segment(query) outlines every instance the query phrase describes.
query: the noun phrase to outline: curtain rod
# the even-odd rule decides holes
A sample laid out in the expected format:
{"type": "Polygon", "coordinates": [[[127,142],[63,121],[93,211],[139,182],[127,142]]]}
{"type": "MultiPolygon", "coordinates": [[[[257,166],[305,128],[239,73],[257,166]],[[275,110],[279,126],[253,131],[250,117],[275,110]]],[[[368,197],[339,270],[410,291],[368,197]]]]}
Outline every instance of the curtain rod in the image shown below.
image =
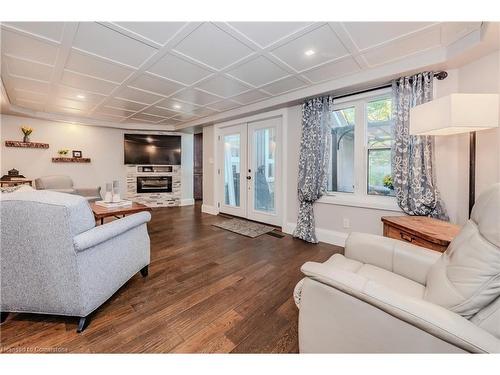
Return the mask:
{"type": "MultiPolygon", "coordinates": [[[[333,99],[339,99],[355,95],[361,94],[378,90],[392,87],[392,83],[389,83],[359,91],[349,93],[338,96],[334,96],[333,99]]],[[[434,77],[438,80],[443,80],[448,77],[448,73],[445,71],[441,71],[434,73],[434,77]]]]}

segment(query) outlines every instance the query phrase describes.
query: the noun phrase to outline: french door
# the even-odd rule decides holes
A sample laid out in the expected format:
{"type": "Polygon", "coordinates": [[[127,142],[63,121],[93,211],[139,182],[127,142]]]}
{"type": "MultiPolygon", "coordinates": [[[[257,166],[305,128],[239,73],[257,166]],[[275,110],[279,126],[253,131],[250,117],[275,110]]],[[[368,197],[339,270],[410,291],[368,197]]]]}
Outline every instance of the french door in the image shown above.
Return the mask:
{"type": "Polygon", "coordinates": [[[225,213],[250,219],[256,221],[281,226],[281,117],[267,119],[220,128],[218,140],[219,211],[225,213]]]}

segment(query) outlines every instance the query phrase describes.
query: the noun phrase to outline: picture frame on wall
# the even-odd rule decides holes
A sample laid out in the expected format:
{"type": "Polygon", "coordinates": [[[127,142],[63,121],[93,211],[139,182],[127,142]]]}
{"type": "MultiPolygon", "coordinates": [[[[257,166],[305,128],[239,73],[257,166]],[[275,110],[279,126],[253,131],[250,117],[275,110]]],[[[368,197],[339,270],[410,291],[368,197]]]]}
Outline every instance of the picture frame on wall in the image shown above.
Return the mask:
{"type": "Polygon", "coordinates": [[[82,151],[74,150],[73,149],[72,154],[73,158],[82,158],[82,151]]]}

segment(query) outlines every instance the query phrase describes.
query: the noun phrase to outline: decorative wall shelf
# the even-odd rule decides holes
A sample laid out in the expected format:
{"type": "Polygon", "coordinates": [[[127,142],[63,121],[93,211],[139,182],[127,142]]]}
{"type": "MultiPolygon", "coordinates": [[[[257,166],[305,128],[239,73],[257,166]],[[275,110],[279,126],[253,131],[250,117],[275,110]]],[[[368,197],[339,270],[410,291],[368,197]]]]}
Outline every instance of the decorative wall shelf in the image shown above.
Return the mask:
{"type": "Polygon", "coordinates": [[[88,158],[83,158],[63,157],[53,157],[52,160],[52,162],[57,163],[90,163],[92,159],[88,158]]]}
{"type": "Polygon", "coordinates": [[[11,141],[5,141],[5,146],[8,147],[29,148],[47,149],[49,148],[49,144],[47,143],[31,142],[11,141]]]}

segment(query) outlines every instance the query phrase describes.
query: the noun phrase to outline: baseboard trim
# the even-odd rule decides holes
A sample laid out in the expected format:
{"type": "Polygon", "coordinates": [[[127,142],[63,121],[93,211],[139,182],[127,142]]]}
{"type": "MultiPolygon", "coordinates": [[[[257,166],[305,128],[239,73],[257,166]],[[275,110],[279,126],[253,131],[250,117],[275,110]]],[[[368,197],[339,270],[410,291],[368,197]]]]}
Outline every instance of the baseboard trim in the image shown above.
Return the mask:
{"type": "Polygon", "coordinates": [[[219,213],[216,207],[214,206],[203,204],[202,203],[201,210],[204,214],[205,213],[213,215],[217,215],[219,213]]]}
{"type": "Polygon", "coordinates": [[[193,198],[190,198],[186,199],[181,199],[180,202],[180,206],[194,205],[195,203],[194,199],[193,198]]]}
{"type": "MultiPolygon", "coordinates": [[[[348,236],[348,233],[331,230],[324,229],[320,228],[316,228],[316,235],[319,241],[322,242],[344,247],[346,240],[348,236]]],[[[288,234],[292,234],[296,227],[296,223],[289,222],[281,229],[288,234]]]]}

